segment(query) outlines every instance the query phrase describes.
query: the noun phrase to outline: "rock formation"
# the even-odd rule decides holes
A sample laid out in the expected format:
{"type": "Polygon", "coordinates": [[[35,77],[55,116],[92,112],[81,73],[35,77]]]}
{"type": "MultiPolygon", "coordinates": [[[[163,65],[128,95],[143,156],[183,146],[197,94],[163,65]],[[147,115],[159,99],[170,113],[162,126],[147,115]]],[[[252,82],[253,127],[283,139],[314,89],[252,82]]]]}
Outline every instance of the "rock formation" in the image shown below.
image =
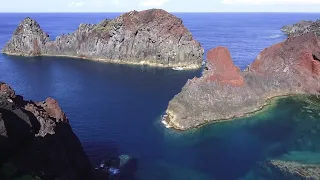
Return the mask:
{"type": "Polygon", "coordinates": [[[269,166],[270,167],[275,169],[281,173],[285,178],[292,179],[301,179],[316,180],[320,179],[320,165],[318,164],[303,164],[296,162],[290,162],[278,160],[271,160],[267,162],[269,166]]]}
{"type": "Polygon", "coordinates": [[[67,118],[59,106],[56,100],[49,98],[42,102],[25,101],[23,97],[15,94],[14,90],[4,83],[0,83],[0,166],[4,163],[11,163],[23,174],[30,174],[39,177],[43,180],[66,179],[66,180],[93,179],[93,169],[81,145],[79,140],[73,132],[67,118]]]}
{"type": "Polygon", "coordinates": [[[182,20],[163,10],[157,9],[151,9],[143,11],[132,11],[124,14],[112,20],[107,19],[97,24],[81,24],[75,32],[58,36],[54,41],[50,40],[49,35],[43,31],[38,23],[31,18],[27,18],[22,21],[14,32],[12,37],[2,50],[3,53],[11,55],[34,56],[64,56],[118,63],[131,64],[143,64],[155,66],[171,67],[180,66],[186,69],[191,68],[200,68],[204,51],[200,44],[193,37],[183,24],[182,20]]]}
{"type": "Polygon", "coordinates": [[[222,47],[218,47],[208,52],[207,57],[207,66],[204,71],[202,77],[189,80],[179,93],[170,101],[167,109],[165,118],[163,122],[169,127],[181,130],[185,130],[199,126],[209,122],[217,122],[224,120],[240,117],[259,110],[267,104],[267,100],[273,97],[292,94],[301,94],[305,93],[316,94],[320,93],[320,39],[314,32],[310,32],[301,36],[291,36],[285,41],[267,48],[261,52],[253,63],[244,71],[240,72],[239,68],[234,66],[227,49],[222,47]]]}
{"type": "Polygon", "coordinates": [[[320,20],[316,20],[318,21],[301,21],[295,24],[291,25],[287,25],[282,27],[281,30],[289,36],[299,36],[305,34],[309,32],[315,32],[319,37],[320,33],[320,20]]]}

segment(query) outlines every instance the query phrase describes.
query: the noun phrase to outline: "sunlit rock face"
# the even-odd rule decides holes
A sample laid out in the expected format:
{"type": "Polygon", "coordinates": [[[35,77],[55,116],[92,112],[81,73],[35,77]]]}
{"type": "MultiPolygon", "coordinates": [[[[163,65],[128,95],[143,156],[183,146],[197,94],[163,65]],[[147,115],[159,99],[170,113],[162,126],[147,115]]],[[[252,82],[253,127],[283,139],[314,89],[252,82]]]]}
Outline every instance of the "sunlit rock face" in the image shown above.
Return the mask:
{"type": "Polygon", "coordinates": [[[209,122],[217,122],[246,115],[259,110],[267,104],[267,99],[278,96],[293,94],[319,94],[320,90],[320,77],[319,73],[320,65],[319,57],[320,47],[320,38],[313,32],[295,37],[290,37],[285,41],[265,49],[259,54],[254,62],[248,66],[246,70],[242,72],[232,62],[229,51],[225,48],[219,47],[210,50],[207,55],[207,66],[204,71],[202,77],[189,80],[179,93],[170,101],[166,113],[168,115],[164,121],[167,126],[182,130],[193,128],[209,122]]]}
{"type": "Polygon", "coordinates": [[[306,21],[304,20],[292,25],[287,25],[282,27],[281,30],[289,36],[299,36],[305,34],[309,32],[315,32],[319,37],[320,33],[320,20],[314,21],[306,21]]]}
{"type": "Polygon", "coordinates": [[[77,30],[72,33],[59,36],[53,41],[49,40],[49,35],[41,29],[40,25],[34,20],[30,18],[26,18],[20,23],[9,41],[2,50],[5,54],[28,56],[61,56],[74,57],[109,62],[129,64],[144,64],[154,66],[173,67],[178,66],[187,69],[193,69],[201,67],[204,50],[198,42],[193,37],[189,30],[183,24],[181,19],[161,9],[152,9],[141,11],[131,11],[111,20],[106,19],[97,24],[80,24],[77,30]]]}

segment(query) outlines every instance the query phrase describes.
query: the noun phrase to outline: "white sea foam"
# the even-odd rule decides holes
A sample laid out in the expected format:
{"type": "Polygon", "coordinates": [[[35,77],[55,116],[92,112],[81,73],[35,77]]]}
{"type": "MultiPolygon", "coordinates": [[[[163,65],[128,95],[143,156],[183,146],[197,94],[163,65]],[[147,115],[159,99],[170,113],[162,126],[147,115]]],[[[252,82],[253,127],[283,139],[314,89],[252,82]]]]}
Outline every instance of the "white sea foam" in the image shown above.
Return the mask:
{"type": "Polygon", "coordinates": [[[282,34],[276,34],[269,36],[265,37],[265,39],[274,39],[279,38],[283,36],[282,34]]]}

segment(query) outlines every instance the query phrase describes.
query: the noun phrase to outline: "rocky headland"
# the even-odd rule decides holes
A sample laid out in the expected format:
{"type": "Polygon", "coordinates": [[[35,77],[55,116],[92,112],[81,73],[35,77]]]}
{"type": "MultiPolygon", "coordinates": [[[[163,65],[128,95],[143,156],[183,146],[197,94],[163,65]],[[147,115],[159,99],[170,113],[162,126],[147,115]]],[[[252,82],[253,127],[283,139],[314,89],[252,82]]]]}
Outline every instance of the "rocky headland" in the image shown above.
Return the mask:
{"type": "Polygon", "coordinates": [[[305,34],[309,32],[315,32],[319,37],[320,35],[320,20],[316,20],[318,21],[301,21],[297,23],[296,24],[283,26],[281,29],[283,32],[289,36],[299,36],[305,34]]]}
{"type": "Polygon", "coordinates": [[[55,40],[51,40],[48,34],[41,29],[40,25],[34,20],[28,17],[21,22],[13,33],[12,37],[3,48],[2,52],[9,55],[32,56],[63,56],[117,63],[128,64],[137,64],[164,67],[182,67],[185,69],[201,68],[204,51],[199,42],[193,39],[192,35],[183,24],[181,19],[163,10],[157,9],[151,9],[142,11],[132,11],[124,14],[114,19],[106,19],[97,24],[80,24],[78,28],[75,32],[68,34],[64,34],[55,38],[55,40]]]}
{"type": "Polygon", "coordinates": [[[48,98],[42,102],[36,102],[24,100],[23,97],[15,94],[14,90],[4,83],[0,82],[0,179],[7,180],[23,177],[31,179],[54,180],[60,179],[71,180],[84,180],[95,179],[93,173],[93,168],[84,152],[80,142],[76,135],[74,134],[66,116],[58,105],[57,101],[52,98],[48,98]]]}
{"type": "Polygon", "coordinates": [[[320,90],[320,37],[314,32],[310,32],[299,36],[289,36],[288,39],[263,50],[257,57],[253,63],[248,66],[248,68],[241,72],[239,68],[234,65],[227,47],[218,47],[209,51],[207,55],[207,64],[205,70],[200,78],[194,78],[188,81],[179,93],[169,102],[163,122],[167,127],[171,127],[180,130],[185,130],[203,125],[210,122],[218,122],[244,116],[260,110],[268,104],[268,100],[274,97],[287,95],[302,94],[319,94],[320,90]]]}

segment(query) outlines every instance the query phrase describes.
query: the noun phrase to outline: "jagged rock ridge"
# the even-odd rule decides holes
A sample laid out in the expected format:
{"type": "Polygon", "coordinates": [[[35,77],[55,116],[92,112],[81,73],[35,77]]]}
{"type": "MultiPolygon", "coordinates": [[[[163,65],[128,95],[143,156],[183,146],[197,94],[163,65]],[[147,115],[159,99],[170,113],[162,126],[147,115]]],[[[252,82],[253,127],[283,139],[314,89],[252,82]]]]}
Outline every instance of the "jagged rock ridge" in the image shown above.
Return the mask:
{"type": "Polygon", "coordinates": [[[197,68],[201,67],[202,60],[204,51],[199,42],[193,39],[192,35],[183,24],[182,20],[164,10],[156,9],[142,11],[131,11],[111,20],[106,19],[97,24],[81,24],[75,32],[59,36],[53,41],[51,41],[48,34],[43,31],[38,23],[31,18],[27,18],[22,21],[14,32],[12,37],[2,50],[3,53],[14,55],[31,56],[39,56],[43,55],[50,56],[64,56],[81,58],[111,62],[130,64],[143,64],[168,67],[180,66],[186,68],[197,68]]]}

